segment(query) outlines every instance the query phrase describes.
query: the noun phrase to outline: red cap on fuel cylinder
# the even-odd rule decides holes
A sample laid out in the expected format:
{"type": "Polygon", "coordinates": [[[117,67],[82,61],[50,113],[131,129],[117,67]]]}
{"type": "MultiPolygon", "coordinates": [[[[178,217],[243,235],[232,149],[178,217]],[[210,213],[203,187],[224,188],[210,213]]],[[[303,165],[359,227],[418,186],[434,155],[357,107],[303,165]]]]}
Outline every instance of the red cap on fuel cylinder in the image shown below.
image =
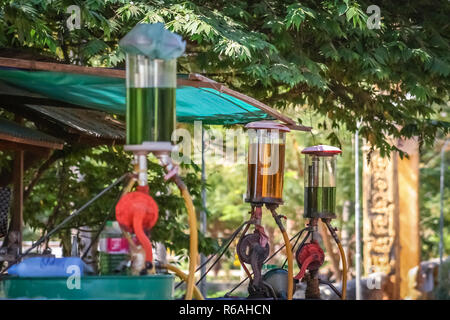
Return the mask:
{"type": "Polygon", "coordinates": [[[319,156],[331,156],[336,155],[342,153],[342,152],[339,148],[331,146],[325,145],[316,145],[318,146],[314,146],[308,147],[302,150],[302,154],[309,154],[319,156]]]}
{"type": "Polygon", "coordinates": [[[258,122],[254,122],[248,123],[245,127],[245,128],[250,129],[254,129],[258,130],[259,129],[274,130],[278,130],[282,132],[290,132],[290,129],[286,126],[282,124],[272,121],[256,121],[258,122]]]}

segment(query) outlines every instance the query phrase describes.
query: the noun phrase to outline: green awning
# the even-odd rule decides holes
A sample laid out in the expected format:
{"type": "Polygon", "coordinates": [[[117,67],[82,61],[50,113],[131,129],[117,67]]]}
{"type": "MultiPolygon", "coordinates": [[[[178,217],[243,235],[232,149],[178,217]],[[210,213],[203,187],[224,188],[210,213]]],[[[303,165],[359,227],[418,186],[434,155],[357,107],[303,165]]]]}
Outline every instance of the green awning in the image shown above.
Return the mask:
{"type": "MultiPolygon", "coordinates": [[[[18,69],[0,69],[0,80],[12,85],[37,93],[51,99],[69,103],[83,107],[118,114],[125,114],[126,108],[126,96],[125,79],[111,77],[87,75],[72,73],[45,71],[26,71],[18,69]]],[[[176,97],[177,121],[184,122],[202,121],[206,124],[232,124],[245,123],[265,119],[275,119],[267,113],[237,98],[211,88],[182,86],[177,88],[176,97]]]]}

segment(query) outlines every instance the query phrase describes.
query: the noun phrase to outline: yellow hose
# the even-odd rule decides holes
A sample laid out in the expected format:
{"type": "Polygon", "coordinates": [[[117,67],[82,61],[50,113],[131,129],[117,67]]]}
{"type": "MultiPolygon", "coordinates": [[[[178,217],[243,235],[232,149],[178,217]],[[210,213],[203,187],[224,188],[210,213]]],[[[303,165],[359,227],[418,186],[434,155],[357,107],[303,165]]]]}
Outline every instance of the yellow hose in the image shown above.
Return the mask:
{"type": "Polygon", "coordinates": [[[293,257],[291,243],[286,231],[280,219],[280,217],[276,212],[275,210],[277,206],[272,206],[268,207],[272,214],[272,215],[276,222],[283,236],[283,237],[285,244],[286,255],[288,263],[288,279],[287,300],[292,300],[293,298],[294,288],[293,277],[293,257]]]}
{"type": "MultiPolygon", "coordinates": [[[[188,278],[188,275],[187,275],[182,271],[178,268],[172,265],[166,264],[164,264],[160,266],[163,268],[164,268],[173,272],[180,278],[184,281],[187,282],[188,278]]],[[[193,293],[197,300],[204,300],[204,298],[201,293],[197,286],[194,285],[193,289],[193,293]]]]}
{"type": "MultiPolygon", "coordinates": [[[[197,219],[194,205],[190,194],[186,186],[182,180],[181,177],[176,174],[174,175],[173,180],[176,184],[180,190],[186,206],[188,214],[189,233],[190,237],[189,256],[189,273],[187,277],[186,284],[186,291],[185,300],[192,300],[195,284],[195,273],[197,264],[198,254],[198,242],[197,223],[197,219]]],[[[156,155],[167,172],[170,172],[175,169],[175,168],[169,155],[164,154],[156,155]]]]}
{"type": "Polygon", "coordinates": [[[288,284],[287,300],[292,300],[293,298],[293,293],[294,289],[293,284],[293,259],[292,250],[289,238],[286,231],[282,229],[282,233],[285,244],[286,253],[288,264],[288,280],[289,278],[288,284]]]}
{"type": "Polygon", "coordinates": [[[134,177],[130,179],[127,184],[122,191],[121,196],[122,197],[126,194],[131,191],[132,188],[137,180],[134,177]]]}
{"type": "Polygon", "coordinates": [[[322,220],[326,225],[328,229],[335,241],[339,249],[340,254],[342,261],[342,294],[341,298],[342,300],[346,300],[347,278],[347,264],[345,252],[339,239],[338,236],[333,228],[330,223],[330,219],[322,219],[322,220]]]}
{"type": "Polygon", "coordinates": [[[190,232],[189,263],[189,273],[186,280],[187,286],[185,300],[191,300],[192,298],[195,285],[195,274],[197,262],[198,254],[198,245],[197,222],[195,208],[193,204],[192,199],[186,186],[182,183],[177,183],[178,187],[179,187],[185,202],[186,207],[188,212],[188,220],[190,232]]]}
{"type": "Polygon", "coordinates": [[[347,265],[345,253],[340,241],[336,241],[339,249],[342,260],[342,273],[343,271],[342,278],[342,295],[341,300],[346,300],[347,279],[347,265]]]}

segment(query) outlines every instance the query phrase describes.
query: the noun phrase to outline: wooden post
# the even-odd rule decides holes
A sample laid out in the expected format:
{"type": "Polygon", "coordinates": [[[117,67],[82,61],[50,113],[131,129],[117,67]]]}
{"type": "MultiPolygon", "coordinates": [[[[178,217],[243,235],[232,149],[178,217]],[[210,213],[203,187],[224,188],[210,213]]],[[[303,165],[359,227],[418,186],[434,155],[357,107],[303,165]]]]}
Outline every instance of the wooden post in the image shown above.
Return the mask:
{"type": "Polygon", "coordinates": [[[398,148],[408,153],[409,158],[398,159],[398,181],[399,189],[398,246],[399,258],[398,269],[398,279],[400,286],[400,298],[405,298],[408,294],[408,286],[407,279],[409,270],[419,265],[420,261],[420,246],[419,223],[419,150],[417,139],[410,139],[406,141],[399,141],[398,148]]]}
{"type": "MultiPolygon", "coordinates": [[[[398,140],[395,145],[401,150],[409,154],[409,158],[401,159],[397,152],[392,152],[389,158],[382,158],[376,150],[370,154],[370,163],[364,160],[363,183],[363,193],[364,213],[363,217],[364,267],[366,276],[374,272],[381,272],[389,276],[391,285],[388,294],[391,299],[401,299],[407,297],[408,285],[407,280],[409,270],[419,265],[420,261],[419,212],[419,153],[417,139],[398,140]]],[[[365,145],[365,154],[368,155],[369,146],[365,145]]]]}
{"type": "Polygon", "coordinates": [[[398,204],[397,183],[397,162],[396,155],[392,153],[390,159],[381,157],[378,151],[373,151],[370,155],[370,163],[367,162],[370,146],[366,144],[364,148],[363,175],[363,240],[364,272],[366,276],[371,274],[380,272],[390,276],[391,282],[395,285],[388,294],[391,299],[398,299],[398,288],[395,280],[396,266],[396,255],[395,248],[398,204]]]}
{"type": "Polygon", "coordinates": [[[9,241],[10,248],[14,251],[10,252],[14,254],[20,254],[22,249],[22,236],[23,214],[23,173],[24,155],[24,151],[22,150],[20,151],[15,151],[14,165],[13,170],[13,203],[11,213],[11,217],[9,237],[10,243],[9,241]]]}
{"type": "MultiPolygon", "coordinates": [[[[8,245],[10,252],[14,255],[21,254],[22,248],[22,236],[23,214],[23,190],[24,162],[24,150],[14,150],[13,175],[13,199],[11,211],[11,217],[8,240],[8,245]]],[[[24,121],[20,116],[16,116],[15,121],[20,124],[24,121]]]]}
{"type": "MultiPolygon", "coordinates": [[[[352,256],[350,252],[350,235],[348,225],[352,203],[350,200],[345,200],[343,206],[342,216],[342,220],[341,241],[345,252],[347,257],[348,264],[348,268],[350,269],[352,265],[352,256]]],[[[351,274],[352,273],[348,272],[348,280],[351,280],[351,274]]]]}

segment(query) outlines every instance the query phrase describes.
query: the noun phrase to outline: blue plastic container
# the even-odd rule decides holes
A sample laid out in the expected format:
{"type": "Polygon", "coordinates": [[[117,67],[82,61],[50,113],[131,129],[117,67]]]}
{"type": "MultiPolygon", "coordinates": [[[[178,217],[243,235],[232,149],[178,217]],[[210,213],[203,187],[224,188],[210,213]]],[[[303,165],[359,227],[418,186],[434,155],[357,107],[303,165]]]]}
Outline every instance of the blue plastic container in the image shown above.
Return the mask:
{"type": "Polygon", "coordinates": [[[8,274],[20,277],[66,277],[72,275],[84,276],[86,270],[86,265],[80,258],[76,257],[55,258],[53,257],[32,257],[12,266],[8,270],[8,274]]]}

